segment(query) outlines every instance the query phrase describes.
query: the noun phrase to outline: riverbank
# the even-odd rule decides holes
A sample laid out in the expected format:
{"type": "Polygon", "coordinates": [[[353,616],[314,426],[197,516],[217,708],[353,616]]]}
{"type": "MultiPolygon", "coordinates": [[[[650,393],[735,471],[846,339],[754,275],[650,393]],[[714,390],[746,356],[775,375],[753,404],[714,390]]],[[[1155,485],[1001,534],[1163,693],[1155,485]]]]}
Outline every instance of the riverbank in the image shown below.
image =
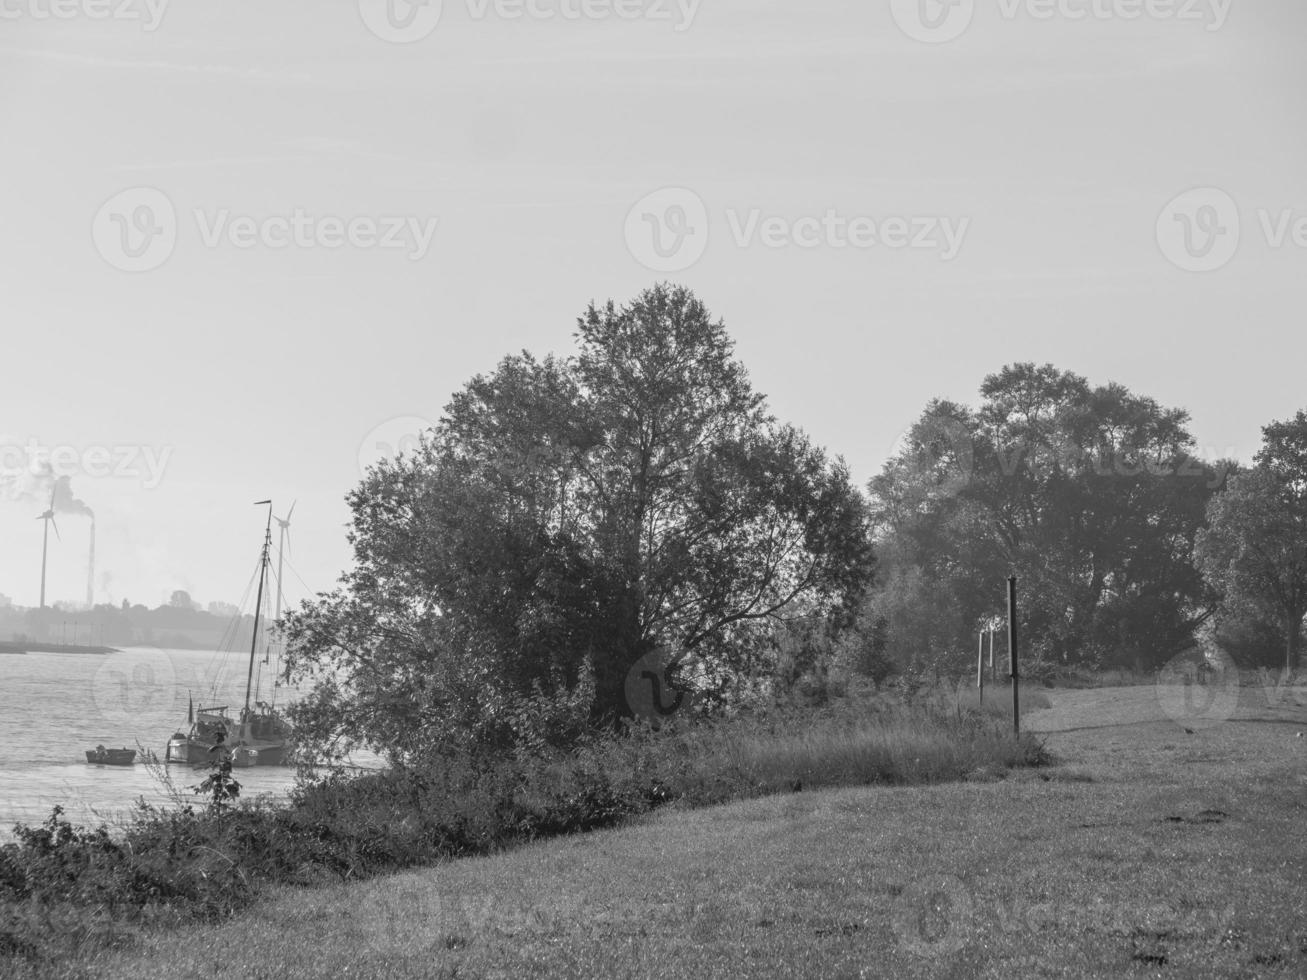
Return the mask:
{"type": "Polygon", "coordinates": [[[95,645],[57,644],[23,640],[25,641],[0,641],[0,654],[49,653],[103,655],[110,653],[120,652],[117,648],[95,645]]]}
{"type": "Polygon", "coordinates": [[[313,977],[555,976],[564,977],[949,977],[1301,976],[1307,966],[1306,858],[1300,843],[1307,787],[1307,700],[1302,689],[1241,688],[1229,717],[1178,716],[1170,694],[1146,687],[1044,691],[1052,706],[1027,717],[1061,762],[1056,768],[978,773],[966,782],[933,786],[852,788],[786,794],[697,810],[660,810],[629,826],[543,842],[514,851],[346,885],[276,889],[253,912],[224,923],[148,934],[133,951],[99,955],[80,966],[78,976],[183,978],[208,975],[219,960],[234,975],[313,977]]]}
{"type": "Polygon", "coordinates": [[[454,858],[492,854],[580,831],[617,826],[668,805],[699,807],[820,787],[938,783],[1043,762],[1043,752],[1031,736],[1015,740],[998,704],[970,704],[955,692],[858,692],[821,706],[793,704],[762,708],[736,718],[676,726],[674,731],[634,731],[627,737],[598,736],[566,749],[542,745],[529,752],[493,757],[452,753],[406,769],[302,786],[290,806],[145,811],[114,834],[79,826],[57,813],[17,833],[18,845],[0,852],[0,958],[6,948],[25,960],[55,964],[93,955],[97,949],[120,948],[153,927],[209,921],[258,907],[276,886],[367,880],[417,867],[434,867],[454,858]]]}

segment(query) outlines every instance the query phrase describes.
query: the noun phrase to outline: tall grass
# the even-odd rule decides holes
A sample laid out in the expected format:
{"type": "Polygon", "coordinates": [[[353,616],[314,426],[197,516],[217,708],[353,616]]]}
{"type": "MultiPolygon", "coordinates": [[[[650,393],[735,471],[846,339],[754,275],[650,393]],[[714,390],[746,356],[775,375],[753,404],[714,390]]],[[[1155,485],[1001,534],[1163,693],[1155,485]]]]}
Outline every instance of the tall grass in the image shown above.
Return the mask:
{"type": "Polygon", "coordinates": [[[799,727],[791,724],[787,713],[727,727],[699,738],[701,768],[712,771],[736,771],[762,792],[867,784],[922,784],[962,779],[981,771],[995,772],[1045,761],[1042,748],[1034,737],[1012,738],[1008,713],[992,699],[982,705],[974,691],[967,695],[936,688],[909,700],[882,699],[841,703],[799,727]]]}
{"type": "Polygon", "coordinates": [[[930,783],[958,779],[987,766],[1007,768],[1027,762],[1031,749],[987,724],[974,724],[971,718],[959,724],[904,713],[894,720],[866,718],[839,725],[833,724],[788,735],[737,733],[726,739],[718,750],[729,764],[748,774],[752,781],[778,791],[799,782],[804,788],[879,783],[930,783]]]}
{"type": "Polygon", "coordinates": [[[484,759],[444,753],[404,770],[353,776],[340,773],[298,786],[287,805],[241,804],[231,808],[142,807],[119,834],[73,827],[56,812],[42,827],[17,827],[18,843],[0,848],[0,975],[5,957],[59,959],[76,947],[122,942],[127,927],[226,916],[251,904],[266,884],[353,880],[429,864],[454,856],[484,853],[538,838],[608,826],[670,802],[699,806],[771,793],[845,785],[931,783],[1046,762],[1041,744],[1032,737],[1014,738],[1000,709],[968,704],[959,696],[930,692],[914,697],[846,698],[819,709],[783,705],[716,722],[679,722],[659,731],[637,727],[622,736],[589,737],[568,751],[552,749],[484,759]],[[67,925],[94,921],[95,931],[67,925]]]}

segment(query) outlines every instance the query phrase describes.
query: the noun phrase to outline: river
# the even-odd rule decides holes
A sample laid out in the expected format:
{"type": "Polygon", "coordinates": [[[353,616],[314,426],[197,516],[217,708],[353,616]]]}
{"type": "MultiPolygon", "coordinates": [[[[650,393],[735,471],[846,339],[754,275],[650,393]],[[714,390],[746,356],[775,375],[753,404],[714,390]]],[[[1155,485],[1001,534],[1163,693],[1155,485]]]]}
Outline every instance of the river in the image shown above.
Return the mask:
{"type": "MultiPolygon", "coordinates": [[[[0,655],[0,839],[11,839],[14,822],[33,824],[44,820],[58,803],[75,823],[112,825],[129,813],[138,797],[159,805],[170,802],[166,787],[140,763],[140,748],[152,751],[162,761],[167,741],[176,730],[187,730],[188,699],[193,696],[195,705],[226,704],[237,715],[244,699],[249,654],[136,647],[102,655],[36,653],[0,655]],[[137,765],[127,767],[92,765],[85,761],[85,751],[97,746],[138,748],[137,765]]],[[[243,799],[261,795],[282,799],[294,782],[295,770],[288,767],[258,767],[235,770],[243,799]]],[[[257,699],[266,700],[275,692],[278,707],[293,701],[298,693],[285,687],[271,691],[271,668],[256,661],[257,699]]],[[[165,767],[177,791],[199,801],[189,789],[199,783],[204,773],[179,764],[165,767]]]]}

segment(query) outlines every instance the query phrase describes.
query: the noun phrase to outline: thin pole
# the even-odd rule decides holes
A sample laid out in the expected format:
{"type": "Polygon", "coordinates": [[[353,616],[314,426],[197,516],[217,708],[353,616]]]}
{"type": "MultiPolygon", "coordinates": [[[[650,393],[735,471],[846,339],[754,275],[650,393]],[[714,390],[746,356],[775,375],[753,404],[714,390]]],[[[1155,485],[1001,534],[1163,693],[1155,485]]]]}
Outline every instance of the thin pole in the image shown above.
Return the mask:
{"type": "Polygon", "coordinates": [[[278,574],[276,608],[274,620],[279,621],[281,617],[283,594],[282,584],[283,578],[284,556],[284,546],[286,531],[286,525],[281,523],[279,534],[279,551],[278,574]]]}
{"type": "Polygon", "coordinates": [[[40,609],[46,608],[46,580],[48,545],[49,521],[47,517],[44,524],[42,558],[40,592],[40,609]]]}
{"type": "Polygon", "coordinates": [[[270,539],[270,525],[272,512],[271,501],[260,501],[255,504],[267,504],[269,508],[265,538],[262,549],[260,563],[260,571],[254,615],[254,625],[251,643],[244,708],[242,715],[242,724],[249,711],[252,683],[262,597],[266,572],[269,559],[270,539]]]}
{"type": "Polygon", "coordinates": [[[996,681],[994,646],[995,630],[991,628],[988,631],[989,647],[988,652],[988,663],[989,667],[991,684],[996,681]]]}
{"type": "MultiPolygon", "coordinates": [[[[281,619],[283,600],[283,591],[284,549],[288,522],[278,518],[280,527],[279,534],[279,553],[276,592],[276,609],[274,619],[274,624],[279,624],[281,619]]],[[[264,664],[268,663],[270,645],[265,648],[264,664]]]]}
{"type": "Polygon", "coordinates": [[[88,559],[87,586],[86,592],[88,609],[94,610],[94,578],[95,556],[95,521],[93,516],[90,523],[90,539],[88,559]]]}
{"type": "Polygon", "coordinates": [[[982,630],[978,635],[977,678],[977,686],[979,690],[980,703],[983,704],[984,688],[984,633],[982,630]]]}
{"type": "Polygon", "coordinates": [[[1018,636],[1017,613],[1017,578],[1014,574],[1008,578],[1008,626],[1010,669],[1012,684],[1014,734],[1020,735],[1019,702],[1018,636]]]}

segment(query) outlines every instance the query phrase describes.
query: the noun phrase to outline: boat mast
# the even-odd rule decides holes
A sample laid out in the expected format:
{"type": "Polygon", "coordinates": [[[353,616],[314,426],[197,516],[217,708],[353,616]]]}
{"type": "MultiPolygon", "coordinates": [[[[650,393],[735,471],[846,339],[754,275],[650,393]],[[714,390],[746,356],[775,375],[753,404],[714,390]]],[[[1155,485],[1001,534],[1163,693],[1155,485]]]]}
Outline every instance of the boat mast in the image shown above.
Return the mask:
{"type": "Polygon", "coordinates": [[[268,566],[271,535],[270,530],[272,515],[271,500],[256,502],[255,506],[267,504],[268,508],[268,515],[260,561],[260,571],[254,615],[254,625],[251,642],[244,708],[242,714],[242,723],[249,713],[251,688],[252,684],[262,598],[266,571],[268,566]]]}

